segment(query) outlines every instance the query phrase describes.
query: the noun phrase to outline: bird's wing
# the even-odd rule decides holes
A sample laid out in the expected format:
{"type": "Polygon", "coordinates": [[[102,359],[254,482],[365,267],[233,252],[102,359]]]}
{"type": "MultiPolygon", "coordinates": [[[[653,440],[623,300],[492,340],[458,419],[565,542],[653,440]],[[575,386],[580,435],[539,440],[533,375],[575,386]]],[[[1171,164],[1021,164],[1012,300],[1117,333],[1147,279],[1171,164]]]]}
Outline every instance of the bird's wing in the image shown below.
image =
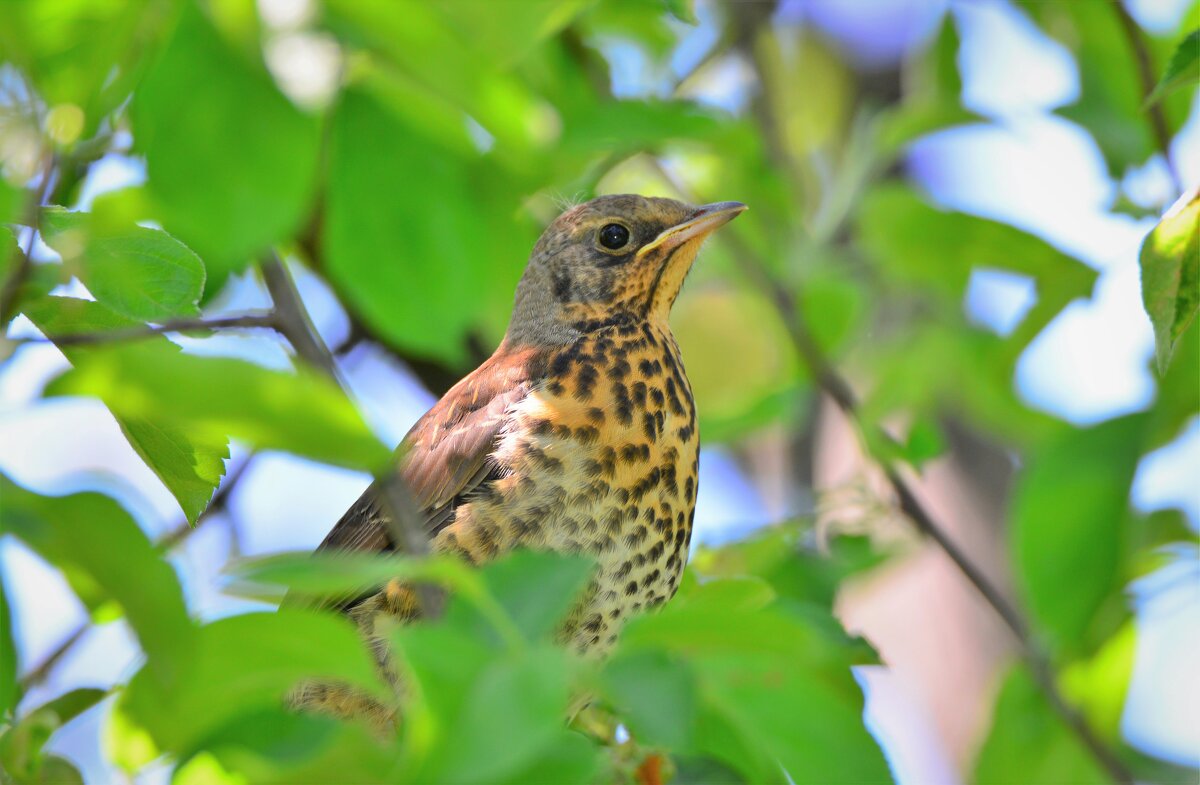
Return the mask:
{"type": "MultiPolygon", "coordinates": [[[[425,517],[425,524],[431,535],[440,530],[452,517],[456,500],[481,484],[497,468],[489,458],[508,418],[511,407],[528,394],[537,375],[536,368],[540,354],[537,350],[527,349],[517,352],[498,352],[455,386],[414,425],[398,449],[402,457],[397,468],[425,517]]],[[[318,550],[387,550],[395,547],[373,485],[349,509],[321,544],[318,550]]]]}

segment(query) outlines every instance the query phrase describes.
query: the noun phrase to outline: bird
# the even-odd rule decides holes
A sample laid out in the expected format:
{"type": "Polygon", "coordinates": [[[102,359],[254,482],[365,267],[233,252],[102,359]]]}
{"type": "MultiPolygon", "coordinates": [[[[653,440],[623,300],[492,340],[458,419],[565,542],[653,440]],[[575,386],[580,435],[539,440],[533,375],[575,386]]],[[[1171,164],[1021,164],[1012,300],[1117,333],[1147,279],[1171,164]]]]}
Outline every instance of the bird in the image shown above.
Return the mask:
{"type": "MultiPolygon", "coordinates": [[[[695,206],[670,198],[622,194],[601,196],[568,209],[550,223],[536,243],[517,287],[509,326],[495,353],[448,391],[411,429],[397,449],[396,469],[415,501],[434,552],[455,554],[474,566],[488,563],[517,548],[590,555],[596,562],[593,578],[561,627],[560,640],[587,656],[604,656],[629,618],[663,604],[675,594],[687,557],[698,489],[699,432],[694,397],[668,316],[704,240],[748,207],[733,201],[695,206]]],[[[402,551],[392,537],[378,480],[342,516],[317,551],[402,551]]],[[[414,590],[395,581],[342,607],[375,644],[382,667],[388,667],[378,624],[412,619],[419,611],[414,590]]],[[[334,685],[307,684],[293,702],[299,707],[344,717],[364,714],[386,724],[390,711],[334,685]]]]}

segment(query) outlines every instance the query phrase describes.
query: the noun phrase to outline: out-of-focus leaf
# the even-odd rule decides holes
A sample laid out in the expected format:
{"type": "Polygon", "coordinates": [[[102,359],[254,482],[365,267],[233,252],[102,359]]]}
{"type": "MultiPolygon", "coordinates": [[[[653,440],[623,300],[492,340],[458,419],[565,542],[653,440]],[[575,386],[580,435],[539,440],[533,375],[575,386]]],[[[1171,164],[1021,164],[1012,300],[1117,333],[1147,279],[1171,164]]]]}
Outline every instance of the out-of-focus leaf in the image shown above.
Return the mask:
{"type": "MultiPolygon", "coordinates": [[[[208,436],[188,431],[169,421],[156,418],[125,414],[105,396],[101,396],[116,418],[129,443],[175,497],[189,522],[194,523],[207,505],[224,474],[225,462],[229,455],[228,440],[224,435],[208,436]]],[[[46,297],[26,307],[25,313],[43,333],[50,335],[99,332],[130,327],[138,324],[115,313],[100,303],[70,298],[46,297]]],[[[164,353],[178,353],[178,348],[164,337],[154,335],[146,340],[147,344],[164,353]]],[[[72,363],[87,355],[90,350],[87,346],[63,347],[64,353],[72,363]]]]}
{"type": "Polygon", "coordinates": [[[695,753],[707,754],[731,765],[751,781],[782,780],[782,776],[772,776],[769,761],[775,759],[795,782],[886,782],[891,780],[881,752],[861,724],[862,695],[849,670],[856,651],[842,632],[840,640],[802,614],[792,613],[786,604],[770,601],[770,592],[753,601],[733,580],[732,595],[741,595],[746,602],[731,602],[731,592],[720,587],[730,579],[711,580],[652,615],[631,620],[621,639],[625,657],[653,650],[685,655],[694,670],[699,698],[695,753]]]}
{"type": "Polygon", "coordinates": [[[85,120],[80,132],[86,136],[101,123],[105,115],[125,99],[143,58],[154,49],[155,38],[174,15],[170,3],[159,0],[132,0],[128,2],[97,2],[93,0],[55,0],[48,2],[4,4],[5,25],[0,26],[0,59],[17,64],[32,80],[41,98],[49,107],[76,106],[82,111],[85,120]]]}
{"type": "Polygon", "coordinates": [[[664,4],[668,12],[675,18],[684,23],[694,25],[698,23],[694,10],[693,4],[693,0],[664,0],[664,4]]]}
{"type": "Polygon", "coordinates": [[[904,94],[902,102],[898,106],[886,108],[881,114],[880,139],[885,149],[894,153],[916,138],[954,125],[959,125],[978,120],[977,116],[963,108],[960,101],[962,86],[957,60],[961,43],[952,14],[946,13],[936,34],[919,55],[907,59],[904,68],[904,94]]]}
{"type": "Polygon", "coordinates": [[[1180,42],[1159,82],[1146,100],[1144,106],[1149,106],[1156,103],[1172,92],[1191,85],[1195,86],[1200,79],[1200,30],[1194,30],[1180,42]]]}
{"type": "Polygon", "coordinates": [[[1028,341],[1069,302],[1090,292],[1097,273],[1038,238],[1004,224],[963,214],[943,211],[929,205],[907,187],[890,185],[874,189],[862,204],[859,217],[859,236],[863,247],[882,265],[886,273],[920,288],[922,292],[942,295],[950,307],[959,309],[972,269],[982,267],[1008,270],[1029,275],[1037,281],[1038,301],[1012,336],[1013,341],[1028,341]]]}
{"type": "Polygon", "coordinates": [[[184,753],[194,750],[200,742],[235,717],[280,706],[286,693],[300,682],[308,678],[343,682],[372,696],[383,698],[388,692],[376,673],[374,662],[350,621],[333,615],[288,609],[275,613],[254,613],[225,618],[199,628],[189,665],[166,691],[149,677],[146,668],[136,673],[119,700],[120,711],[132,722],[147,731],[160,749],[184,753]]]}
{"type": "Polygon", "coordinates": [[[489,664],[473,683],[465,708],[446,731],[446,741],[424,771],[421,779],[432,782],[489,782],[506,779],[531,765],[543,751],[551,750],[555,740],[565,735],[562,725],[570,696],[567,686],[568,670],[564,652],[560,648],[537,648],[517,661],[500,660],[489,664]]]}
{"type": "Polygon", "coordinates": [[[469,152],[458,151],[415,132],[371,94],[354,89],[343,96],[332,119],[329,186],[324,241],[327,272],[352,305],[384,337],[417,352],[460,363],[465,360],[465,336],[488,313],[501,323],[511,306],[511,293],[533,240],[515,217],[519,196],[501,181],[500,174],[469,152]]]}
{"type": "Polygon", "coordinates": [[[330,718],[297,713],[281,705],[264,707],[237,715],[198,742],[195,747],[199,752],[184,763],[175,782],[199,785],[223,781],[214,777],[224,776],[230,782],[276,783],[282,785],[300,782],[340,782],[371,783],[388,781],[388,774],[397,767],[394,753],[370,735],[362,724],[338,722],[330,718]]]}
{"type": "Polygon", "coordinates": [[[1155,329],[1157,368],[1162,374],[1170,362],[1177,343],[1200,309],[1200,190],[1191,194],[1190,200],[1172,209],[1144,240],[1140,255],[1143,305],[1155,329]]]}
{"type": "Polygon", "coordinates": [[[1016,782],[1078,784],[1108,782],[1106,774],[1050,707],[1037,687],[1024,670],[1018,668],[1011,671],[1006,679],[997,703],[989,735],[976,761],[974,781],[979,785],[1010,785],[1016,782]]]}
{"type": "Polygon", "coordinates": [[[177,578],[169,564],[161,558],[140,528],[114,500],[91,492],[55,498],[36,495],[0,477],[4,505],[0,512],[1,530],[14,534],[51,563],[65,569],[69,580],[78,575],[121,606],[148,657],[148,669],[159,686],[177,677],[190,655],[195,628],[189,618],[177,578]]]}
{"type": "Polygon", "coordinates": [[[370,433],[356,409],[332,382],[303,366],[293,374],[268,370],[241,360],[192,356],[161,346],[140,342],[134,344],[94,346],[74,360],[75,368],[49,385],[48,395],[91,395],[99,397],[120,416],[164,423],[205,441],[232,436],[260,449],[278,449],[353,468],[377,470],[389,461],[389,451],[370,433]]]}
{"type": "Polygon", "coordinates": [[[1073,663],[1062,673],[1062,688],[1067,698],[1082,711],[1092,729],[1101,734],[1111,744],[1119,744],[1121,740],[1120,726],[1129,685],[1133,670],[1136,641],[1136,627],[1129,621],[1109,639],[1102,644],[1090,659],[1073,663]]]}
{"type": "Polygon", "coordinates": [[[489,593],[505,611],[528,640],[534,642],[551,637],[560,627],[570,609],[579,601],[582,590],[595,570],[594,562],[586,557],[520,550],[488,566],[483,572],[483,579],[489,593]]]}
{"type": "Polygon", "coordinates": [[[43,211],[42,230],[44,241],[62,255],[65,264],[70,265],[97,300],[120,314],[135,320],[158,321],[173,317],[198,313],[197,303],[203,291],[205,274],[203,263],[191,250],[164,232],[134,225],[115,227],[101,226],[88,214],[54,208],[43,211]]]}
{"type": "Polygon", "coordinates": [[[21,694],[17,679],[18,667],[15,642],[13,631],[14,625],[6,587],[0,579],[0,651],[5,654],[0,659],[0,718],[4,718],[10,710],[14,711],[21,694]]]}
{"type": "Polygon", "coordinates": [[[1115,419],[1087,429],[1073,430],[1032,454],[1017,487],[1011,511],[1011,535],[1017,579],[1028,606],[1038,624],[1056,648],[1071,653],[1091,653],[1128,614],[1120,595],[1124,584],[1122,561],[1126,552],[1129,490],[1141,451],[1147,419],[1143,414],[1115,419]]]}
{"type": "Polygon", "coordinates": [[[309,211],[319,144],[318,120],[301,112],[278,91],[261,63],[249,61],[241,52],[229,46],[200,10],[188,3],[164,53],[149,70],[135,95],[132,110],[136,148],[146,156],[149,192],[160,209],[164,226],[201,254],[208,266],[208,296],[212,296],[230,271],[239,269],[263,249],[292,235],[309,211]]]}
{"type": "MultiPolygon", "coordinates": [[[[1113,176],[1119,179],[1130,165],[1141,165],[1157,150],[1150,125],[1142,110],[1144,95],[1128,39],[1116,13],[1109,9],[1101,13],[1091,3],[1045,3],[1034,0],[1021,0],[1020,4],[1046,32],[1064,44],[1077,57],[1080,93],[1074,103],[1056,112],[1087,129],[1095,138],[1113,176]]],[[[1187,116],[1190,101],[1182,92],[1162,98],[1169,132],[1175,132],[1187,116]]],[[[1166,62],[1178,38],[1155,38],[1143,33],[1155,70],[1166,62]]]]}
{"type": "Polygon", "coordinates": [[[695,730],[697,697],[694,674],[686,661],[663,652],[650,650],[617,656],[606,665],[602,677],[602,688],[605,696],[614,707],[639,743],[664,746],[673,749],[691,749],[695,730]]]}
{"type": "MultiPolygon", "coordinates": [[[[750,428],[772,418],[754,418],[758,408],[772,402],[782,408],[781,394],[794,391],[798,367],[785,330],[766,298],[749,292],[713,288],[683,295],[672,314],[672,326],[684,357],[700,420],[700,428],[706,439],[721,441],[740,435],[750,428]],[[757,326],[752,331],[744,328],[751,322],[757,326]]],[[[772,408],[771,414],[778,414],[781,408],[772,408]]]]}

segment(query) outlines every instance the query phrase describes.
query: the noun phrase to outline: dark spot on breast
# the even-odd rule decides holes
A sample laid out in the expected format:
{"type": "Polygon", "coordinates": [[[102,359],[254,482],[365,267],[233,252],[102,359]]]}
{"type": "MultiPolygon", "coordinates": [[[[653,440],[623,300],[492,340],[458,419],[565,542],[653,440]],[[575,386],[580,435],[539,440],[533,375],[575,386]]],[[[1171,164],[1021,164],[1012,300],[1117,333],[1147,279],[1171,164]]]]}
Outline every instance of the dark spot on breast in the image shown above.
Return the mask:
{"type": "Polygon", "coordinates": [[[590,420],[597,425],[602,425],[605,421],[605,415],[603,410],[597,407],[593,407],[588,410],[587,415],[590,420]]]}
{"type": "Polygon", "coordinates": [[[624,591],[627,596],[631,596],[637,593],[638,585],[636,581],[630,581],[626,586],[624,591]]]}
{"type": "Polygon", "coordinates": [[[646,437],[652,442],[656,441],[657,437],[657,422],[653,414],[647,412],[643,414],[642,430],[646,437]]]}

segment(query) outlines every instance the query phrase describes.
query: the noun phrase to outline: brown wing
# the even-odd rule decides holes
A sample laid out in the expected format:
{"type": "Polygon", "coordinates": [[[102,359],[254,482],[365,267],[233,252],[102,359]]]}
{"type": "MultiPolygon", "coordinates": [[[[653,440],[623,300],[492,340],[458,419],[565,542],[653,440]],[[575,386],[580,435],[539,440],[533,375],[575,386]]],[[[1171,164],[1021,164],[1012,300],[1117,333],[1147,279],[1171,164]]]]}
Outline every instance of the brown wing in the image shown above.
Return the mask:
{"type": "MultiPolygon", "coordinates": [[[[498,352],[457,384],[414,425],[397,450],[403,455],[398,468],[422,511],[429,531],[433,535],[452,519],[457,501],[479,485],[496,469],[489,458],[508,416],[510,407],[529,393],[536,374],[535,369],[539,355],[536,350],[529,349],[518,352],[498,352]]],[[[377,502],[374,484],[350,507],[317,550],[386,550],[394,548],[383,512],[377,502]]]]}

